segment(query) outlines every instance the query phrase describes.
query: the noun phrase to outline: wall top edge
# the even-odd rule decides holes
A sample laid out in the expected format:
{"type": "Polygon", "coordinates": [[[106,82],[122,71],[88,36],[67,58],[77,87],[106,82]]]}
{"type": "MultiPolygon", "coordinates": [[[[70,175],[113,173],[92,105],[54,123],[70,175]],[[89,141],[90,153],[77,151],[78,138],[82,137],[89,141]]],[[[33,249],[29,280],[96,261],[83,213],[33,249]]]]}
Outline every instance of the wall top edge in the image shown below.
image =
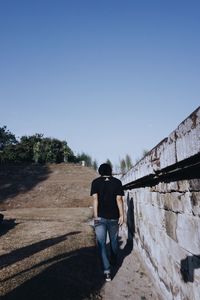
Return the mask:
{"type": "Polygon", "coordinates": [[[200,106],[190,114],[185,120],[181,122],[175,130],[169,134],[170,135],[162,140],[154,147],[121,178],[123,184],[127,184],[131,182],[152,174],[156,174],[156,172],[169,167],[200,153],[200,106]]]}

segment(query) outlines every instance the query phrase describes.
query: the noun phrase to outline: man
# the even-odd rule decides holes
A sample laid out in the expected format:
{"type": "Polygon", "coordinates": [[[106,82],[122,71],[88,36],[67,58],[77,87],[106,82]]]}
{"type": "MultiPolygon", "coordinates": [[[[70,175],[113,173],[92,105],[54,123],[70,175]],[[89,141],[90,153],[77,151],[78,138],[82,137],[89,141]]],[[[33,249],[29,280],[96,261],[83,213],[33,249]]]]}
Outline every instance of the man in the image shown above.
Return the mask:
{"type": "Polygon", "coordinates": [[[112,169],[110,165],[106,163],[100,165],[98,171],[101,176],[92,181],[91,188],[91,196],[93,196],[93,204],[94,220],[94,224],[98,247],[103,268],[105,279],[107,281],[111,281],[111,264],[116,263],[118,252],[119,247],[118,242],[118,237],[119,227],[123,224],[124,220],[123,201],[124,192],[122,186],[122,184],[120,180],[112,176],[112,169]],[[111,256],[109,261],[106,245],[106,241],[107,233],[109,234],[111,251],[111,256]]]}

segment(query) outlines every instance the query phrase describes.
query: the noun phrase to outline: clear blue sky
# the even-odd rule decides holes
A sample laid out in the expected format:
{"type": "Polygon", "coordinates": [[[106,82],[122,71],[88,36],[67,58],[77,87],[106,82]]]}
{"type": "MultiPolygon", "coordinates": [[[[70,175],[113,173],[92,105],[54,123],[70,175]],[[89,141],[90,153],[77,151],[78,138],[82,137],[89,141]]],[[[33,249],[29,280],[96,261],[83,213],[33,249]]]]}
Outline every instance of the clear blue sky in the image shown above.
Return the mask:
{"type": "Polygon", "coordinates": [[[78,0],[0,0],[0,126],[7,125],[8,129],[18,136],[42,133],[48,136],[66,140],[75,153],[85,151],[100,163],[108,158],[115,164],[128,153],[134,160],[141,156],[143,150],[152,148],[178,126],[178,124],[200,105],[200,1],[126,0],[78,0]]]}

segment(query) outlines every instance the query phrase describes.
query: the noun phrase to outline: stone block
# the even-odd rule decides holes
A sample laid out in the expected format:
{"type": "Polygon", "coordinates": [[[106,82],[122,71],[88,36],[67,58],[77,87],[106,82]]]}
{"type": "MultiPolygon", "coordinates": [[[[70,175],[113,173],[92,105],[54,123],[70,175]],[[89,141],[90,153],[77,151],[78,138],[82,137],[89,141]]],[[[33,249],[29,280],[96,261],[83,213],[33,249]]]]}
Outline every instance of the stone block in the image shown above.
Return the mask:
{"type": "Polygon", "coordinates": [[[199,217],[192,216],[188,215],[180,214],[177,217],[177,222],[176,235],[179,245],[189,252],[195,255],[199,255],[200,253],[200,222],[199,217]]]}
{"type": "Polygon", "coordinates": [[[179,186],[177,181],[172,181],[174,182],[164,183],[166,182],[161,182],[155,186],[151,187],[151,191],[157,192],[160,193],[166,193],[174,191],[179,191],[179,186]]]}
{"type": "Polygon", "coordinates": [[[165,211],[165,225],[166,231],[169,237],[176,241],[177,241],[176,229],[177,227],[177,214],[173,213],[169,211],[165,211]]]}
{"type": "Polygon", "coordinates": [[[188,180],[183,180],[181,181],[177,181],[177,182],[178,189],[176,189],[180,192],[188,192],[190,189],[190,184],[188,180]]]}
{"type": "Polygon", "coordinates": [[[195,216],[200,216],[200,192],[191,192],[190,197],[192,207],[192,211],[195,216]]]}
{"type": "Polygon", "coordinates": [[[200,192],[200,179],[193,179],[188,181],[189,185],[189,190],[191,191],[195,191],[200,192]]]}
{"type": "Polygon", "coordinates": [[[167,167],[176,163],[176,147],[175,138],[175,134],[176,133],[172,132],[167,139],[167,141],[166,142],[162,144],[162,147],[160,153],[160,169],[166,168],[167,167]]]}
{"type": "Polygon", "coordinates": [[[191,115],[179,125],[176,131],[177,141],[176,140],[177,156],[177,160],[180,161],[187,158],[192,156],[200,152],[200,109],[199,109],[191,115]]]}
{"type": "Polygon", "coordinates": [[[161,198],[161,195],[163,194],[156,192],[151,192],[152,204],[154,206],[159,208],[160,209],[164,207],[164,204],[161,198]]]}
{"type": "Polygon", "coordinates": [[[171,193],[166,193],[160,194],[161,202],[163,205],[163,207],[164,209],[178,214],[179,213],[183,213],[192,214],[192,208],[190,196],[192,195],[189,192],[185,193],[173,192],[171,193]]]}
{"type": "Polygon", "coordinates": [[[176,146],[177,160],[178,162],[188,158],[200,152],[200,125],[199,128],[196,128],[184,135],[182,134],[184,133],[180,132],[179,137],[176,142],[176,146]]]}

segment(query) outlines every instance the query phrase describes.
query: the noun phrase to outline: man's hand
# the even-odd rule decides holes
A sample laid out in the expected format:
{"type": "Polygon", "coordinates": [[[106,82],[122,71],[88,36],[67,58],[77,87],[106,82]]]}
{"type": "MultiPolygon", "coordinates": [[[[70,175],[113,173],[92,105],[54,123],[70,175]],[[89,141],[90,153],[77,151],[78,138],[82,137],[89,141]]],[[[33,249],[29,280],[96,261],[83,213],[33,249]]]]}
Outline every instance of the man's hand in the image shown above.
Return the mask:
{"type": "Polygon", "coordinates": [[[123,204],[123,200],[122,196],[118,195],[116,199],[117,201],[117,205],[119,210],[119,214],[120,216],[118,222],[118,223],[121,227],[124,221],[124,213],[123,204]]]}
{"type": "Polygon", "coordinates": [[[101,219],[100,217],[94,217],[93,221],[94,219],[94,226],[97,226],[99,223],[101,219]]]}
{"type": "Polygon", "coordinates": [[[97,194],[93,194],[93,216],[95,220],[98,216],[98,194],[96,193],[97,194]]]}
{"type": "Polygon", "coordinates": [[[124,217],[122,216],[120,216],[118,220],[118,223],[121,227],[124,222],[124,217]]]}

